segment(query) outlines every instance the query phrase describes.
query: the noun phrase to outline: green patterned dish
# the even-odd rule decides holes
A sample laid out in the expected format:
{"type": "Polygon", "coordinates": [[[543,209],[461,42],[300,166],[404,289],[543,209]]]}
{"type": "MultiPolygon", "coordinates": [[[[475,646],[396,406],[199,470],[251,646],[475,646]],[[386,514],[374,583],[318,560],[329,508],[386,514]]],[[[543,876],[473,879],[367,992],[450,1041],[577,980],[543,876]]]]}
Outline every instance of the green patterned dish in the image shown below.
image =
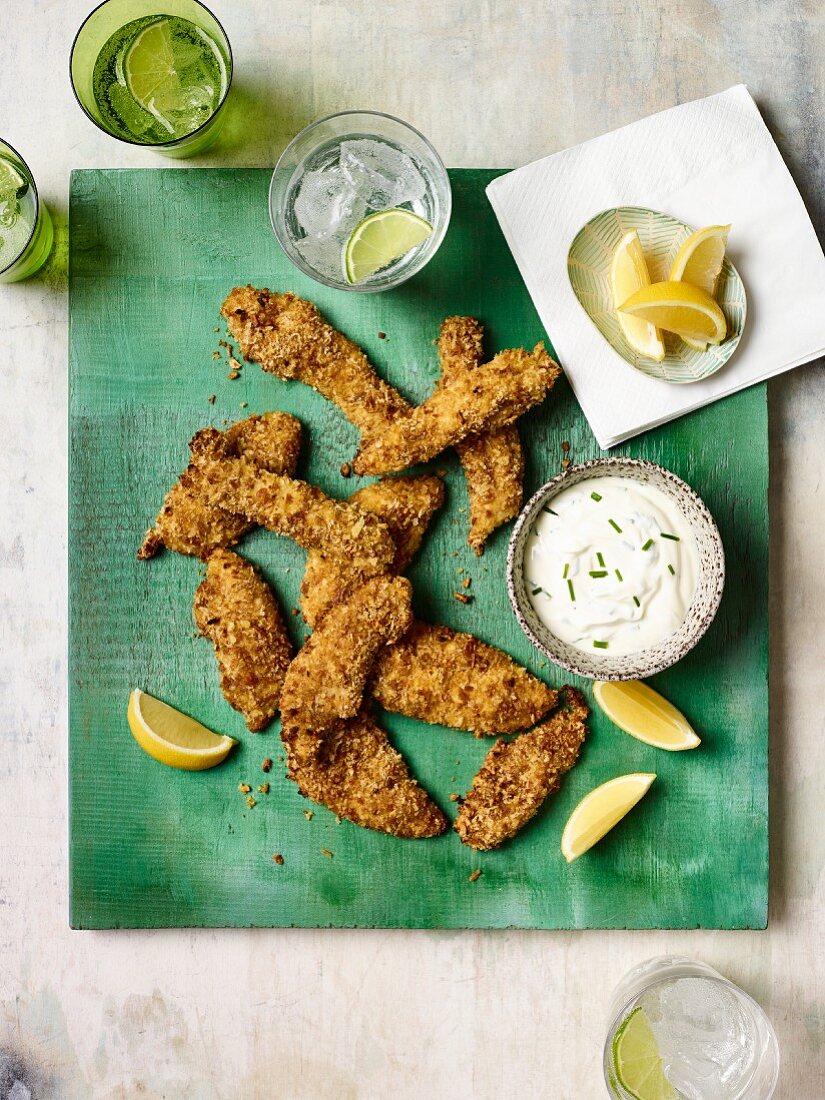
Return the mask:
{"type": "Polygon", "coordinates": [[[734,266],[725,257],[717,288],[716,297],[725,315],[728,326],[728,336],[720,345],[709,347],[706,352],[695,351],[673,334],[663,333],[667,355],[661,363],[641,356],[628,345],[620,329],[612,303],[609,277],[613,253],[621,238],[634,228],[638,233],[652,282],[667,279],[676,252],[694,229],[666,214],[642,207],[618,207],[603,211],[586,223],[574,238],[568,254],[568,272],[573,290],[585,311],[610,346],[630,365],[649,377],[672,383],[682,384],[698,381],[715,373],[730,359],[740,340],[745,324],[747,309],[744,285],[734,266]]]}

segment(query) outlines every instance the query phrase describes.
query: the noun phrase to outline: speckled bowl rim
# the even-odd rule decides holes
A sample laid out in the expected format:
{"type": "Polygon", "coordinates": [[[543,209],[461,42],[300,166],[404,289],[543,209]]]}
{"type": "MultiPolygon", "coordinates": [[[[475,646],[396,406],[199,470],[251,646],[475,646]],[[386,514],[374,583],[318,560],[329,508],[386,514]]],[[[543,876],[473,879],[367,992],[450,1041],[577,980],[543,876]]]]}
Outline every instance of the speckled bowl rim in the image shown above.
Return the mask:
{"type": "Polygon", "coordinates": [[[645,679],[677,663],[697,644],[712,623],[722,598],[725,576],[725,554],[718,527],[703,500],[687,483],[666,468],[645,460],[617,456],[593,460],[572,466],[543,485],[535,492],[519,514],[510,537],[506,566],[506,581],[509,600],[520,626],[533,645],[551,661],[570,672],[588,679],[611,681],[645,679]],[[634,653],[614,657],[585,653],[556,638],[538,618],[523,588],[523,567],[519,578],[517,565],[523,561],[524,545],[531,525],[541,506],[564,489],[585,480],[601,475],[626,476],[654,483],[679,503],[695,537],[700,560],[700,568],[696,591],[682,626],[675,633],[653,647],[634,653]],[[698,522],[690,514],[691,510],[698,514],[698,522]],[[643,480],[640,473],[649,475],[643,480]]]}

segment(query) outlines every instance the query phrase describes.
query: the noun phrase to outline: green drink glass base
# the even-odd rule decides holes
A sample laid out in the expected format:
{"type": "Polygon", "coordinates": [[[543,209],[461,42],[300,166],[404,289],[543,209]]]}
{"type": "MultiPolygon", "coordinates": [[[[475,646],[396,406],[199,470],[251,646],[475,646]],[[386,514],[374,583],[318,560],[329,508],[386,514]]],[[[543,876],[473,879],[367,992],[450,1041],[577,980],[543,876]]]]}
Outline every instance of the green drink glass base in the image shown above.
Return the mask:
{"type": "Polygon", "coordinates": [[[19,282],[33,276],[44,264],[50,253],[54,237],[53,222],[47,209],[41,202],[35,230],[28,244],[19,257],[6,269],[0,273],[0,284],[19,282]]]}

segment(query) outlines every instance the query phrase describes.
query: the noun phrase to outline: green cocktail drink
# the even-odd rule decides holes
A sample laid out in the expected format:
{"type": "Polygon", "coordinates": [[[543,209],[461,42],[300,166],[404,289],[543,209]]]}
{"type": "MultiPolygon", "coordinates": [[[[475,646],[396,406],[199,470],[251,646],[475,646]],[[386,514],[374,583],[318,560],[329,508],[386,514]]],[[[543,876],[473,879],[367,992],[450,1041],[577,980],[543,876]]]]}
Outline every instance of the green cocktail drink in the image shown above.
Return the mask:
{"type": "Polygon", "coordinates": [[[0,139],[0,283],[16,282],[30,277],[43,265],[50,251],[53,239],[53,227],[49,213],[39,198],[33,177],[25,163],[13,148],[0,139]]]}
{"type": "Polygon", "coordinates": [[[165,155],[183,157],[204,151],[218,136],[232,73],[231,48],[219,23],[198,0],[107,0],[89,16],[78,33],[71,56],[71,76],[75,93],[86,114],[103,130],[122,141],[152,148],[165,155]]]}

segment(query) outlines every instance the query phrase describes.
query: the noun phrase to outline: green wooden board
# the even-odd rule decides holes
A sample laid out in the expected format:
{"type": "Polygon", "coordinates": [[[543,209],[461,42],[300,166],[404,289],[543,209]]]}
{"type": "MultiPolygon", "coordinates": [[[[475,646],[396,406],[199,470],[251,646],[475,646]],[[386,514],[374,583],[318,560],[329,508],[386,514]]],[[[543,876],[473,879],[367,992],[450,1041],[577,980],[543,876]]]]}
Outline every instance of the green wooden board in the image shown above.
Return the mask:
{"type": "MultiPolygon", "coordinates": [[[[719,523],[728,558],[728,583],[718,618],[696,650],[654,684],[690,717],[705,741],[696,753],[670,754],[646,747],[613,727],[597,710],[580,764],[523,835],[496,852],[478,856],[450,833],[432,841],[403,841],[362,830],[305,801],[284,775],[277,729],[251,736],[220,694],[211,645],[193,636],[192,597],[202,569],[197,561],[168,553],[147,564],[136,561],[136,550],[167,489],[187,462],[187,442],[197,428],[276,408],[299,415],[307,430],[300,474],[340,498],[356,487],[338,471],[356,449],[356,433],[335,408],[300,383],[282,383],[249,364],[235,383],[217,359],[219,306],[229,288],[243,282],[295,291],[316,301],[329,318],[368,351],[378,369],[414,401],[425,398],[438,375],[434,337],[445,314],[470,313],[484,320],[490,350],[547,339],[483,195],[493,171],[454,170],[455,213],[445,245],[425,271],[396,292],[351,296],[315,285],[291,267],[272,236],[267,217],[267,170],[173,169],[75,172],[71,188],[70,658],[71,920],[73,927],[209,925],[468,927],[764,927],[767,910],[767,466],[766,391],[761,385],[644,436],[622,449],[672,468],[700,492],[719,523]],[[125,724],[128,694],[137,685],[243,742],[223,766],[205,773],[181,773],[157,764],[138,748],[125,724]],[[643,804],[597,848],[569,867],[558,850],[563,823],[578,800],[596,784],[627,771],[656,771],[659,778],[643,804]],[[271,790],[250,812],[237,784],[262,782],[261,760],[275,757],[271,790]]],[[[481,560],[466,545],[466,492],[456,458],[448,453],[432,465],[446,469],[449,499],[411,572],[418,616],[478,633],[557,685],[566,677],[531,649],[509,608],[502,579],[508,530],[500,531],[481,560]],[[472,579],[475,602],[464,607],[453,598],[462,568],[472,579]]],[[[384,714],[381,718],[425,785],[452,815],[450,793],[465,791],[491,742],[384,714]]],[[[560,469],[564,439],[574,461],[595,457],[599,449],[565,381],[544,406],[523,419],[527,494],[560,469]]],[[[242,549],[264,569],[288,610],[296,605],[305,554],[285,539],[257,531],[242,549]]],[[[296,639],[303,633],[300,620],[287,616],[296,639]]]]}

